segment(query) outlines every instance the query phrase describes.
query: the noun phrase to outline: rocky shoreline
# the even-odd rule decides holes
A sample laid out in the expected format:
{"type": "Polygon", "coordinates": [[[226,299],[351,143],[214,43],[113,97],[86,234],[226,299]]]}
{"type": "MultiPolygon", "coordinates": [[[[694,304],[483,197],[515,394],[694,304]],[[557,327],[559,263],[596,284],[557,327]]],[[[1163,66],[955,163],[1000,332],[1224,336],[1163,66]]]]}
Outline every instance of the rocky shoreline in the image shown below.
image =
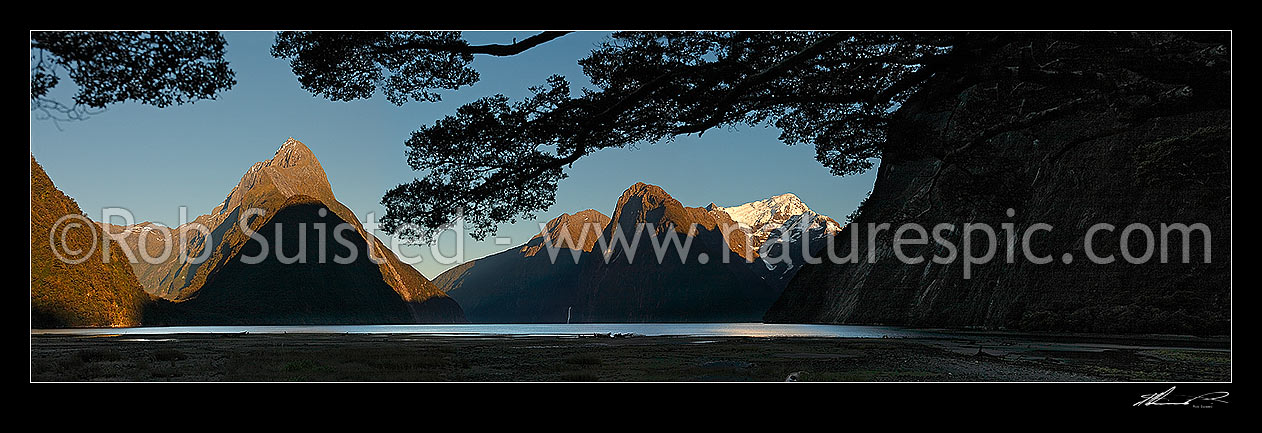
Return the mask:
{"type": "Polygon", "coordinates": [[[836,381],[859,382],[901,381],[941,382],[1014,381],[1018,382],[1231,381],[1231,355],[1229,338],[1167,337],[1132,338],[1116,337],[1027,336],[990,333],[961,333],[922,338],[672,337],[569,337],[447,336],[403,334],[219,334],[75,336],[31,335],[31,381],[39,381],[601,381],[836,381]]]}

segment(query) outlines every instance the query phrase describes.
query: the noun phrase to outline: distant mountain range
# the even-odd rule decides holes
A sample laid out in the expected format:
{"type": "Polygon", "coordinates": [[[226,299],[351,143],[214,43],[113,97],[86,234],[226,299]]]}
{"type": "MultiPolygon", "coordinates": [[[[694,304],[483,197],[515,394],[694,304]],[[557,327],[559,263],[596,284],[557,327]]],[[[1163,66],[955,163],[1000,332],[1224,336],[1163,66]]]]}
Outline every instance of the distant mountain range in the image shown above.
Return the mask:
{"type": "Polygon", "coordinates": [[[794,195],[786,194],[726,209],[713,204],[706,208],[685,207],[658,186],[638,183],[627,189],[618,200],[611,218],[593,209],[562,215],[546,223],[544,230],[524,245],[452,268],[433,281],[461,304],[471,321],[488,323],[597,322],[758,321],[802,263],[791,256],[806,241],[809,249],[818,247],[818,240],[841,229],[833,219],[812,212],[794,195]],[[769,253],[778,254],[787,247],[793,261],[771,264],[763,258],[769,253]],[[670,242],[671,229],[680,243],[690,242],[685,255],[670,242]],[[652,222],[653,231],[645,230],[639,238],[634,236],[638,226],[652,222]],[[656,252],[664,248],[665,255],[659,264],[656,252]],[[617,241],[619,236],[632,241],[625,244],[617,241]],[[689,225],[695,225],[696,232],[688,233],[689,225]]]}
{"type": "Polygon", "coordinates": [[[404,263],[379,240],[363,228],[353,212],[336,200],[321,164],[307,146],[290,137],[270,159],[252,165],[220,205],[180,227],[164,230],[152,223],[123,226],[99,223],[114,239],[126,244],[134,258],[131,268],[146,291],[159,299],[146,317],[145,324],[315,324],[461,322],[464,318],[459,306],[411,266],[404,263]],[[172,245],[188,247],[190,257],[209,256],[199,263],[184,259],[176,251],[163,262],[151,264],[136,256],[144,243],[150,256],[160,255],[165,236],[173,236],[172,245]],[[262,245],[250,239],[239,227],[246,215],[245,225],[262,237],[272,249],[262,263],[242,264],[241,257],[258,257],[262,245]],[[355,230],[341,234],[357,251],[356,259],[350,264],[334,263],[332,257],[350,257],[349,250],[334,238],[333,227],[348,222],[355,230]],[[280,247],[288,258],[296,254],[299,242],[307,242],[308,262],[282,263],[275,252],[280,247]],[[325,246],[325,263],[319,263],[314,254],[325,246]],[[209,235],[193,228],[198,223],[207,228],[209,235]],[[263,209],[263,214],[248,214],[251,208],[263,209]],[[374,264],[369,255],[383,259],[374,264]]]}
{"type": "Polygon", "coordinates": [[[452,323],[470,320],[484,323],[759,321],[803,263],[802,252],[820,249],[823,240],[841,229],[836,221],[812,211],[792,193],[734,206],[686,207],[658,186],[638,182],[618,197],[610,217],[591,209],[556,217],[524,245],[452,268],[430,282],[365,229],[349,209],[337,201],[320,162],[305,144],[289,138],[270,159],[255,163],[213,211],[173,229],[149,221],[125,227],[101,222],[86,225],[100,238],[111,238],[111,264],[62,264],[46,253],[51,224],[63,215],[81,213],[73,201],[56,190],[32,156],[32,311],[40,327],[73,326],[452,323]],[[348,257],[351,249],[359,253],[351,263],[334,263],[332,257],[348,257]],[[243,257],[261,257],[262,248],[270,249],[261,263],[243,263],[243,257]],[[307,252],[306,261],[291,262],[303,243],[307,252]],[[144,258],[161,255],[168,243],[173,251],[162,261],[144,258]],[[205,259],[187,261],[178,251],[187,247],[189,257],[205,259]],[[323,251],[326,260],[322,264],[311,255],[323,251]],[[340,224],[348,224],[353,230],[333,231],[340,224]],[[241,227],[247,227],[263,244],[250,237],[241,227]]]}

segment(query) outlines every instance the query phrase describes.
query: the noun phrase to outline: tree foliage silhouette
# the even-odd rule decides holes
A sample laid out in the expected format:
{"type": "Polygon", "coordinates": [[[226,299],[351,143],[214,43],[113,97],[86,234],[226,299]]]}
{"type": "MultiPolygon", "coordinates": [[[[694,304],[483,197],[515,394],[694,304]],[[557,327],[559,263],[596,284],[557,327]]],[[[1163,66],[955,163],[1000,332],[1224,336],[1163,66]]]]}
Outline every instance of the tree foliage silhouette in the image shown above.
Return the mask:
{"type": "Polygon", "coordinates": [[[57,120],[78,120],[111,104],[132,101],[162,107],[194,102],[200,99],[213,99],[236,83],[233,72],[224,58],[226,42],[219,32],[86,32],[43,31],[31,33],[31,109],[40,113],[42,117],[57,120]],[[62,82],[63,76],[73,81],[79,88],[70,103],[51,98],[50,92],[62,82]]]}
{"type": "MultiPolygon", "coordinates": [[[[889,115],[945,59],[952,42],[950,35],[928,34],[785,32],[620,32],[578,61],[596,88],[573,92],[564,76],[552,76],[523,100],[513,101],[501,94],[484,97],[458,108],[455,113],[415,131],[407,142],[407,164],[428,174],[387,192],[382,201],[388,210],[382,221],[384,229],[408,239],[428,240],[436,229],[449,226],[463,215],[474,238],[486,238],[499,223],[531,218],[554,203],[557,183],[566,177],[564,169],[592,151],[663,140],[732,125],[773,125],[782,131],[780,138],[788,144],[809,143],[816,147],[817,159],[838,175],[863,172],[880,153],[879,147],[889,115]]],[[[477,74],[468,66],[474,54],[513,55],[562,35],[549,31],[510,45],[471,46],[454,33],[319,33],[285,33],[278,37],[273,54],[289,60],[305,89],[335,100],[371,97],[378,86],[393,103],[401,104],[408,100],[438,100],[430,89],[453,89],[476,82],[477,74]]]]}
{"type": "Polygon", "coordinates": [[[331,100],[347,101],[372,97],[379,86],[390,103],[402,105],[410,100],[435,102],[441,99],[432,89],[455,89],[475,83],[480,77],[469,65],[475,54],[510,56],[563,35],[566,32],[546,32],[512,45],[490,45],[472,46],[462,39],[459,32],[280,32],[272,49],[273,56],[288,59],[303,88],[331,100]]]}

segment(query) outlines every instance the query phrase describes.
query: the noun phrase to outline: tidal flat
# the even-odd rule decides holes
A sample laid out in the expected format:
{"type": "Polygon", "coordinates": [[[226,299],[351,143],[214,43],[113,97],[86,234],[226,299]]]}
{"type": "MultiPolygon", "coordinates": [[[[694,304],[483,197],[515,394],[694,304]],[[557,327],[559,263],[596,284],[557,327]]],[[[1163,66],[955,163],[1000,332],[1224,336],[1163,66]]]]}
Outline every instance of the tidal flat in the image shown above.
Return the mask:
{"type": "Polygon", "coordinates": [[[456,336],[396,334],[213,334],[77,336],[65,335],[31,335],[31,381],[199,381],[224,382],[316,381],[728,381],[901,381],[906,382],[1049,381],[1231,381],[1230,339],[1224,338],[1175,337],[1037,336],[979,332],[910,338],[710,337],[676,336],[456,336]]]}

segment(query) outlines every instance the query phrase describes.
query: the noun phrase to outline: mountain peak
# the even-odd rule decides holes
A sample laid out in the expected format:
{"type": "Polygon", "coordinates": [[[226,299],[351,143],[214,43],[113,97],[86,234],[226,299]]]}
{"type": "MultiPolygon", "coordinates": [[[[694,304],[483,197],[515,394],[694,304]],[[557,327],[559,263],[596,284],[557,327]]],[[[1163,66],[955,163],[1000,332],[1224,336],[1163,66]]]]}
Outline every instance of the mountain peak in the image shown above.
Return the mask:
{"type": "Polygon", "coordinates": [[[222,204],[211,212],[217,214],[230,212],[243,202],[251,202],[253,207],[270,195],[277,194],[284,198],[300,195],[310,196],[329,203],[335,199],[325,171],[312,151],[304,144],[290,136],[276,151],[272,158],[252,164],[222,204]]]}
{"type": "Polygon", "coordinates": [[[602,213],[593,209],[588,209],[571,214],[565,213],[549,221],[541,232],[533,237],[529,243],[520,249],[527,256],[532,256],[540,250],[545,242],[549,241],[550,245],[577,250],[590,251],[611,219],[602,213]],[[535,239],[541,239],[539,243],[534,242],[535,239]]]}
{"type": "Polygon", "coordinates": [[[676,216],[683,213],[683,205],[660,187],[642,182],[638,182],[624,191],[616,203],[614,214],[612,219],[620,223],[634,224],[640,222],[647,222],[662,223],[669,218],[664,215],[676,216]],[[625,218],[631,218],[626,221],[622,221],[625,218]]]}
{"type": "Polygon", "coordinates": [[[773,221],[782,222],[789,217],[812,211],[794,194],[789,192],[770,197],[765,199],[731,207],[723,207],[715,206],[706,208],[710,211],[723,211],[729,214],[733,220],[747,227],[757,229],[773,221]]]}
{"type": "MultiPolygon", "coordinates": [[[[720,219],[714,214],[703,208],[695,207],[687,207],[671,196],[659,186],[638,182],[627,189],[619,199],[609,223],[604,233],[607,238],[611,239],[616,230],[621,230],[629,235],[635,232],[637,225],[641,223],[652,223],[657,234],[662,234],[671,227],[680,234],[693,235],[690,229],[694,224],[701,230],[719,230],[721,222],[735,223],[724,216],[720,219]]],[[[732,233],[729,243],[734,251],[743,250],[745,245],[743,237],[738,231],[732,233]]]]}
{"type": "Polygon", "coordinates": [[[774,196],[768,199],[769,200],[777,202],[801,202],[800,198],[790,192],[774,196]]]}
{"type": "Polygon", "coordinates": [[[320,165],[314,154],[306,145],[290,136],[277,150],[272,159],[264,162],[268,165],[274,165],[281,168],[285,168],[312,163],[320,165]]]}
{"type": "Polygon", "coordinates": [[[662,188],[660,186],[649,184],[642,182],[638,182],[624,191],[622,197],[625,198],[635,197],[652,198],[663,200],[673,200],[673,198],[662,188]]]}
{"type": "Polygon", "coordinates": [[[612,219],[619,223],[634,224],[640,222],[651,222],[663,224],[669,220],[673,220],[681,225],[685,218],[679,218],[686,212],[683,205],[659,186],[642,182],[638,182],[624,191],[616,203],[612,219]]]}
{"type": "MultiPolygon", "coordinates": [[[[439,295],[438,289],[413,267],[401,261],[395,253],[363,226],[351,210],[336,200],[325,171],[312,151],[303,143],[291,137],[282,143],[271,158],[252,165],[222,203],[208,215],[202,215],[187,224],[199,224],[211,229],[210,236],[181,237],[183,232],[178,228],[174,230],[175,240],[210,253],[206,266],[186,266],[187,262],[174,254],[163,263],[146,263],[134,269],[151,294],[172,300],[196,299],[205,287],[226,287],[215,276],[234,255],[238,254],[249,239],[238,226],[246,209],[261,209],[260,219],[243,220],[256,229],[265,224],[298,222],[299,232],[305,224],[346,223],[353,227],[360,240],[351,239],[372,259],[376,268],[373,272],[406,303],[422,303],[439,295]],[[328,214],[316,212],[315,207],[327,210],[328,214]]],[[[132,247],[164,233],[144,223],[130,227],[105,226],[110,237],[119,236],[132,247]]],[[[346,275],[333,266],[319,271],[334,275],[346,275]]],[[[428,314],[415,309],[411,311],[416,314],[428,314]]],[[[278,275],[282,280],[290,275],[278,275]]]]}
{"type": "Polygon", "coordinates": [[[609,218],[599,211],[592,209],[585,209],[587,210],[579,211],[572,215],[576,222],[585,222],[598,221],[602,219],[606,220],[609,218]]]}

